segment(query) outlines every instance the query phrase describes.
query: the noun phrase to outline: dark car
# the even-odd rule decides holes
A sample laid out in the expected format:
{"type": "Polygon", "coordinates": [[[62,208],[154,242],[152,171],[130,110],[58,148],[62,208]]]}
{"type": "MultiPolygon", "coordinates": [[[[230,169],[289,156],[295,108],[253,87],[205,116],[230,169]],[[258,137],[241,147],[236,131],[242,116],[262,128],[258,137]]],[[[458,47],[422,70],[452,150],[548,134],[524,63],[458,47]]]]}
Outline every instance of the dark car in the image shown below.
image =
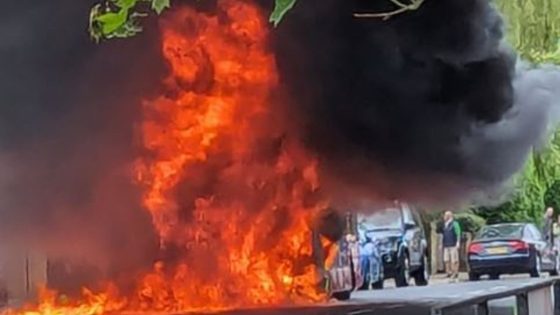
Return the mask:
{"type": "MultiPolygon", "coordinates": [[[[428,285],[429,275],[427,241],[421,219],[418,212],[405,203],[396,203],[393,207],[371,211],[367,214],[358,215],[358,229],[362,238],[366,240],[375,242],[378,254],[382,262],[381,281],[394,277],[397,287],[408,286],[410,279],[413,278],[416,285],[423,286],[428,285]]],[[[378,288],[383,285],[372,281],[371,285],[378,288]]],[[[375,282],[375,275],[368,277],[375,282]]]]}
{"type": "Polygon", "coordinates": [[[553,275],[557,275],[559,270],[558,255],[549,243],[545,241],[542,234],[534,224],[526,223],[512,223],[510,224],[502,224],[490,225],[482,228],[469,246],[468,251],[469,279],[473,281],[479,280],[482,275],[489,275],[491,279],[498,279],[501,274],[513,274],[528,273],[533,277],[540,277],[542,272],[547,272],[553,275]]]}

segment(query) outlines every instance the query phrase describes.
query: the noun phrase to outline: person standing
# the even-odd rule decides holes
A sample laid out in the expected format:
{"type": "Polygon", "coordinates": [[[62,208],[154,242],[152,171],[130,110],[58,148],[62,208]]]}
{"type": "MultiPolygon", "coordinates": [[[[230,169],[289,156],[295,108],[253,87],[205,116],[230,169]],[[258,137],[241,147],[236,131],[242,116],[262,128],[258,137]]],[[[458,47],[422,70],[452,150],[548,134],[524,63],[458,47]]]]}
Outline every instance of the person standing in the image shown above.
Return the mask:
{"type": "Polygon", "coordinates": [[[552,207],[548,207],[545,212],[545,215],[543,229],[543,234],[545,239],[548,243],[550,246],[554,245],[553,224],[554,226],[554,210],[552,207]]]}
{"type": "Polygon", "coordinates": [[[461,228],[458,222],[454,218],[452,211],[446,211],[444,215],[443,241],[444,259],[445,267],[448,278],[457,279],[459,275],[459,253],[461,237],[461,228]]]}
{"type": "Polygon", "coordinates": [[[553,225],[553,235],[554,245],[554,249],[557,253],[560,249],[560,215],[559,217],[558,215],[557,220],[553,225]]]}

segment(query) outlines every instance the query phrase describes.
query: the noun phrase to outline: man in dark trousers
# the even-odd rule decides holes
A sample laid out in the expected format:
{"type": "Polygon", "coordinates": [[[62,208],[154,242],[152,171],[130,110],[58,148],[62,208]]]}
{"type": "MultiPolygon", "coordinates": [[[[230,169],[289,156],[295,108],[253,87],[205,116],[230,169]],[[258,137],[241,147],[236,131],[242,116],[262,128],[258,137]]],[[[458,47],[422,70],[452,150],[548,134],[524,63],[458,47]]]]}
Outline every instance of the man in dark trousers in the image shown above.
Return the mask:
{"type": "Polygon", "coordinates": [[[444,215],[443,241],[444,259],[446,271],[448,277],[454,279],[458,279],[459,273],[459,254],[461,235],[461,229],[459,224],[456,220],[455,222],[453,214],[451,211],[446,211],[444,215]]]}

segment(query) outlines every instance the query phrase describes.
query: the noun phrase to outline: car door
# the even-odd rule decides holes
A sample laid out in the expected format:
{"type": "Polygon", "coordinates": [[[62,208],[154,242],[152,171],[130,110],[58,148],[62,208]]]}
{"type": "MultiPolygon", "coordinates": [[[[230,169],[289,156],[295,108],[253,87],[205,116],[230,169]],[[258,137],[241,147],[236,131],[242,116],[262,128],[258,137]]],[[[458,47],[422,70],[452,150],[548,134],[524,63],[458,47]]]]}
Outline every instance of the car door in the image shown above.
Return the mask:
{"type": "MultiPolygon", "coordinates": [[[[412,214],[414,218],[416,225],[419,227],[420,231],[419,235],[420,241],[419,239],[420,245],[420,254],[423,255],[427,255],[428,244],[426,236],[426,234],[421,216],[419,210],[412,208],[412,214]]],[[[421,257],[422,260],[425,257],[421,257]]]]}
{"type": "Polygon", "coordinates": [[[544,241],[539,238],[539,236],[534,229],[532,229],[530,224],[528,224],[524,226],[523,231],[523,235],[522,237],[525,242],[530,245],[536,249],[536,251],[540,253],[544,248],[546,245],[544,241]]]}
{"type": "Polygon", "coordinates": [[[412,209],[406,204],[402,204],[403,217],[405,229],[404,238],[408,248],[410,265],[413,266],[420,266],[423,262],[423,236],[423,231],[420,223],[415,218],[412,209]]]}
{"type": "Polygon", "coordinates": [[[555,261],[555,256],[552,248],[552,244],[551,244],[544,239],[544,237],[537,227],[533,224],[528,224],[527,227],[530,232],[535,240],[536,246],[540,254],[542,261],[546,268],[546,269],[550,269],[554,267],[555,261]]]}

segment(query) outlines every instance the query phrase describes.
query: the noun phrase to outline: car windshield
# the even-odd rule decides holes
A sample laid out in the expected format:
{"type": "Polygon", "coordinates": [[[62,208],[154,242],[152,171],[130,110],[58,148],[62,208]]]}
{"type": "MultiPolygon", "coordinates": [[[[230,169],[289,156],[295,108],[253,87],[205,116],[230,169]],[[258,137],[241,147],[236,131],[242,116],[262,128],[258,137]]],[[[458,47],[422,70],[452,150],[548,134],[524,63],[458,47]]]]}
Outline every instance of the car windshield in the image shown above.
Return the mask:
{"type": "Polygon", "coordinates": [[[523,225],[518,224],[512,225],[499,225],[489,226],[483,227],[475,239],[501,238],[518,238],[522,237],[523,225]]]}
{"type": "Polygon", "coordinates": [[[372,231],[381,230],[385,230],[402,229],[402,217],[401,210],[397,208],[389,208],[383,210],[377,211],[370,214],[364,215],[359,215],[359,228],[363,230],[372,231]]]}

